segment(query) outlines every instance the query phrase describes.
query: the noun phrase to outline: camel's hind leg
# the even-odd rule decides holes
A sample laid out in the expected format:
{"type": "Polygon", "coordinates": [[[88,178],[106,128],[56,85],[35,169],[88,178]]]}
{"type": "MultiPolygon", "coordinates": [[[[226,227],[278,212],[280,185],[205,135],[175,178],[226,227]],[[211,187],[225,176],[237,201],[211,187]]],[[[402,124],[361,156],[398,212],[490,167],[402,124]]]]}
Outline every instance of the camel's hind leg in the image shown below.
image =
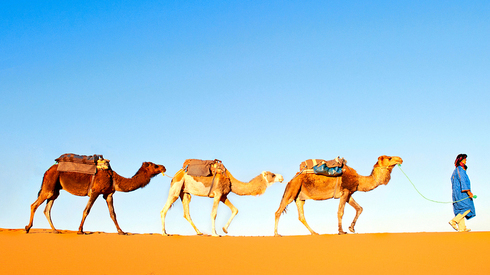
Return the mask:
{"type": "Polygon", "coordinates": [[[29,224],[25,227],[26,233],[30,233],[29,232],[33,224],[33,221],[35,213],[37,209],[44,201],[48,200],[44,213],[47,218],[49,223],[51,227],[55,233],[59,233],[59,231],[55,229],[55,228],[52,222],[50,214],[51,208],[55,199],[59,196],[59,191],[56,192],[56,197],[55,194],[49,194],[47,195],[41,190],[38,197],[35,202],[31,205],[31,211],[29,224]]]}
{"type": "MultiPolygon", "coordinates": [[[[162,228],[162,235],[165,236],[169,236],[166,232],[165,225],[165,221],[166,215],[168,211],[176,200],[179,198],[179,194],[181,194],[181,192],[184,181],[179,181],[181,182],[172,182],[171,185],[166,203],[160,213],[161,214],[162,228]]],[[[184,207],[184,213],[185,211],[185,205],[184,207]]]]}
{"type": "Polygon", "coordinates": [[[106,195],[104,195],[104,200],[105,198],[110,214],[111,218],[113,221],[117,229],[119,235],[125,235],[128,233],[123,232],[119,226],[116,217],[116,215],[113,204],[113,193],[106,195]]]}
{"type": "Polygon", "coordinates": [[[238,214],[238,209],[231,203],[227,197],[223,198],[221,200],[225,205],[229,207],[232,212],[232,214],[226,225],[222,228],[225,233],[227,234],[228,232],[227,230],[234,217],[238,214]]]}
{"type": "Polygon", "coordinates": [[[55,164],[44,173],[41,189],[38,194],[36,201],[31,205],[31,211],[29,224],[24,228],[28,234],[32,226],[35,213],[37,209],[44,201],[48,200],[45,211],[45,214],[51,227],[55,233],[59,233],[59,231],[55,229],[51,220],[50,213],[53,202],[59,195],[59,191],[61,188],[58,181],[59,173],[58,174],[55,164]]]}
{"type": "Polygon", "coordinates": [[[296,202],[297,207],[298,211],[299,219],[306,227],[310,232],[313,235],[317,235],[319,234],[314,231],[313,231],[307,223],[304,216],[304,206],[305,202],[306,201],[297,199],[296,202]]]}
{"type": "Polygon", "coordinates": [[[84,234],[83,230],[83,226],[86,218],[90,212],[91,208],[93,205],[96,199],[98,198],[99,194],[92,194],[91,196],[90,194],[89,200],[85,209],[84,210],[82,220],[78,230],[77,234],[84,234]]]}
{"type": "Polygon", "coordinates": [[[190,216],[189,206],[191,199],[191,195],[188,193],[183,193],[181,197],[183,205],[184,213],[184,218],[189,222],[196,232],[197,235],[203,235],[198,229],[193,222],[190,216]]]}
{"type": "Polygon", "coordinates": [[[351,196],[350,199],[348,201],[349,205],[351,205],[356,211],[356,215],[349,229],[352,233],[355,233],[355,231],[354,227],[359,217],[363,210],[363,209],[351,196]]]}
{"type": "Polygon", "coordinates": [[[59,190],[54,198],[52,198],[48,199],[44,213],[54,233],[61,233],[60,231],[55,228],[52,222],[51,215],[51,209],[53,205],[54,201],[58,196],[59,194],[59,190]]]}
{"type": "Polygon", "coordinates": [[[287,206],[294,200],[295,200],[298,195],[300,191],[301,183],[295,179],[293,179],[287,185],[282,198],[280,205],[278,209],[275,213],[275,221],[274,236],[280,236],[278,233],[278,225],[279,219],[282,213],[285,212],[287,206]]]}

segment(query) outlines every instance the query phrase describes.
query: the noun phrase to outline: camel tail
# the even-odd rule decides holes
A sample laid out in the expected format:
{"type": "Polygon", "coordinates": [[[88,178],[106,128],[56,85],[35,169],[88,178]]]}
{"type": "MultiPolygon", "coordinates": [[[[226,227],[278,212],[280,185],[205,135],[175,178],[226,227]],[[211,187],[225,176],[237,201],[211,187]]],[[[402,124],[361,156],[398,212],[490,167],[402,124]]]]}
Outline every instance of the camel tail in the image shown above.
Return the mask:
{"type": "Polygon", "coordinates": [[[44,173],[41,186],[39,191],[38,193],[38,197],[39,197],[42,191],[43,187],[43,186],[45,183],[46,177],[48,173],[53,167],[57,165],[58,164],[55,164],[53,165],[44,173]]]}

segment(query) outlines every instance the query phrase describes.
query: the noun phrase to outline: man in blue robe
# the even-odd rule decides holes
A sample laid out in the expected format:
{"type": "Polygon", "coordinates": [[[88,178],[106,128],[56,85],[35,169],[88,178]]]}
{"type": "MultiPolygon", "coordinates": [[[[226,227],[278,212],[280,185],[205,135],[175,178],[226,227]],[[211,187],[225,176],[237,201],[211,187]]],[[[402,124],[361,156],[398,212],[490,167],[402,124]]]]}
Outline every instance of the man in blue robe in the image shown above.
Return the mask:
{"type": "Polygon", "coordinates": [[[453,210],[455,216],[449,223],[453,228],[459,232],[468,232],[471,230],[465,227],[465,218],[470,219],[476,216],[474,204],[473,199],[473,195],[471,191],[470,181],[466,172],[467,168],[466,163],[467,154],[461,154],[456,157],[455,165],[456,167],[451,177],[452,185],[453,210]]]}

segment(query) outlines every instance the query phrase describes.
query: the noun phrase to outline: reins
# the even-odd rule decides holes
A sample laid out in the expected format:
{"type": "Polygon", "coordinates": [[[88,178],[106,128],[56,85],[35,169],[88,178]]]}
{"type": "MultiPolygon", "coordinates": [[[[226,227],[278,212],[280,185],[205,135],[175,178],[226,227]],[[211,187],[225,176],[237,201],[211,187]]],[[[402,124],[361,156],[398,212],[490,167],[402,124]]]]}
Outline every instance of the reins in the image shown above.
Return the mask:
{"type": "MultiPolygon", "coordinates": [[[[444,204],[452,203],[456,203],[470,198],[469,196],[463,199],[455,201],[445,202],[433,200],[426,197],[419,191],[410,179],[402,169],[400,164],[398,164],[398,166],[399,168],[409,181],[412,185],[414,188],[418,193],[420,195],[425,199],[432,202],[444,204]]],[[[478,197],[475,195],[472,197],[476,199],[478,197]]]]}

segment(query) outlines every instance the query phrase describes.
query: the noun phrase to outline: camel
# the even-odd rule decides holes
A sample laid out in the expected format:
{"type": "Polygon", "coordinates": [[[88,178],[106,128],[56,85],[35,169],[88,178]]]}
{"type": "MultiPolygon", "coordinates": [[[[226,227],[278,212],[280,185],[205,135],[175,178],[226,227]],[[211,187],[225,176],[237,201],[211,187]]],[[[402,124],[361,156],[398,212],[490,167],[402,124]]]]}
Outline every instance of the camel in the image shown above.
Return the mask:
{"type": "Polygon", "coordinates": [[[47,200],[46,206],[44,213],[54,233],[62,233],[54,227],[51,218],[51,209],[55,199],[59,196],[61,188],[74,195],[81,196],[88,196],[89,200],[84,210],[82,220],[77,234],[84,234],[83,227],[86,218],[89,213],[92,206],[99,195],[103,195],[109,209],[110,215],[116,227],[119,234],[123,235],[127,234],[122,231],[117,222],[113,204],[113,195],[116,191],[129,192],[146,186],[155,175],[167,171],[163,165],[159,165],[149,162],[144,162],[141,167],[132,178],[126,178],[121,176],[111,169],[103,170],[98,170],[92,180],[92,175],[72,172],[63,172],[57,171],[58,164],[53,165],[45,172],[41,188],[38,194],[38,198],[31,206],[31,212],[29,224],[25,228],[27,234],[32,226],[35,212],[42,203],[47,200]]]}
{"type": "Polygon", "coordinates": [[[248,195],[262,195],[266,190],[270,186],[275,182],[282,182],[284,178],[280,175],[265,171],[248,182],[242,182],[234,178],[227,169],[223,175],[217,174],[213,184],[213,177],[196,177],[188,175],[182,168],[176,174],[172,180],[167,201],[161,212],[162,226],[163,226],[162,235],[168,236],[165,229],[165,219],[167,212],[176,200],[180,197],[183,203],[184,217],[191,225],[198,235],[202,235],[191,219],[189,211],[189,205],[192,195],[214,198],[214,201],[211,215],[212,227],[212,236],[218,237],[215,228],[215,221],[217,214],[217,209],[220,201],[230,208],[232,215],[226,224],[222,229],[227,235],[229,225],[238,212],[238,209],[231,203],[227,197],[230,192],[234,193],[241,196],[248,195]],[[211,184],[213,188],[210,190],[211,184]]]}
{"type": "Polygon", "coordinates": [[[367,192],[372,190],[381,185],[387,185],[390,179],[393,167],[398,164],[402,164],[403,160],[399,157],[395,156],[380,156],[370,175],[366,176],[359,175],[355,170],[345,165],[342,176],[336,177],[330,177],[306,173],[302,173],[293,178],[287,185],[279,207],[275,214],[275,224],[274,235],[279,237],[278,230],[278,224],[280,216],[285,211],[287,206],[294,200],[297,206],[299,219],[306,227],[312,235],[318,235],[307,223],[304,216],[304,208],[305,200],[311,199],[315,200],[340,199],[338,211],[338,227],[339,235],[346,234],[343,230],[342,225],[342,219],[346,202],[356,210],[356,215],[349,229],[353,233],[355,233],[354,226],[363,209],[352,197],[353,193],[357,191],[367,192]]]}

